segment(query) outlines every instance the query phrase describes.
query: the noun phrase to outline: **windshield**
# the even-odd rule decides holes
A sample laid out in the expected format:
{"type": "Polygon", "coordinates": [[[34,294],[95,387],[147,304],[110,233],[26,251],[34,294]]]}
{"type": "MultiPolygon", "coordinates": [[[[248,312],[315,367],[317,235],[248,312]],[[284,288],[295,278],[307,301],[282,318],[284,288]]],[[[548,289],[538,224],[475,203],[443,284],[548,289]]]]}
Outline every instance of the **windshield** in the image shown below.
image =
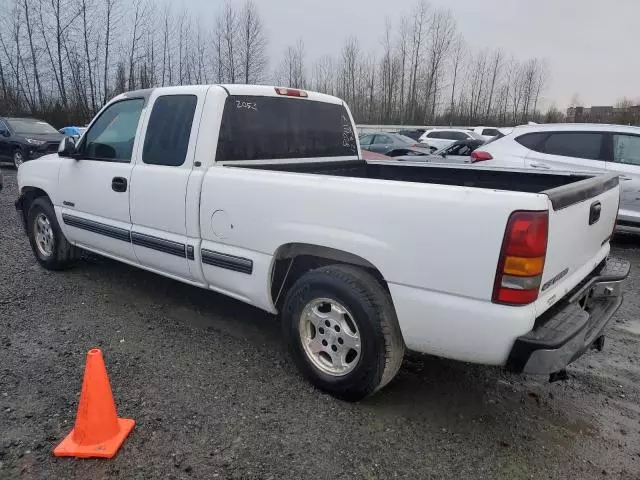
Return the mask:
{"type": "Polygon", "coordinates": [[[43,135],[48,134],[56,134],[59,132],[53,127],[46,122],[26,119],[7,119],[8,124],[14,132],[20,134],[39,134],[43,135]]]}

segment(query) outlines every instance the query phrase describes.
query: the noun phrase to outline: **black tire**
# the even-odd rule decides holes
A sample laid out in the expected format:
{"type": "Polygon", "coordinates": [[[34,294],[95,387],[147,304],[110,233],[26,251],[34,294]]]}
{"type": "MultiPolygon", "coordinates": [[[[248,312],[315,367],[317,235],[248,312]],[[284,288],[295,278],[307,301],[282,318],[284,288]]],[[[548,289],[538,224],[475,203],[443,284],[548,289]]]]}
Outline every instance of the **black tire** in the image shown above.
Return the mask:
{"type": "Polygon", "coordinates": [[[13,163],[15,168],[18,169],[21,164],[24,163],[25,159],[23,150],[20,148],[16,148],[13,152],[12,157],[13,163]]]}
{"type": "Polygon", "coordinates": [[[81,256],[81,250],[70,244],[62,232],[58,223],[53,206],[48,198],[44,197],[38,197],[30,205],[27,215],[27,233],[33,251],[37,261],[45,268],[49,270],[63,270],[71,267],[77,263],[81,256]],[[36,237],[36,219],[40,216],[44,216],[48,221],[50,225],[52,233],[52,243],[51,254],[47,255],[38,247],[36,237]]]}
{"type": "Polygon", "coordinates": [[[338,398],[349,401],[357,401],[374,393],[393,379],[401,365],[404,353],[404,344],[393,305],[389,295],[378,282],[364,269],[347,265],[332,265],[309,271],[296,281],[286,296],[282,313],[283,336],[290,352],[299,369],[312,384],[338,398]],[[322,298],[335,300],[351,313],[361,339],[361,351],[355,367],[343,376],[337,376],[326,373],[319,369],[309,357],[303,346],[300,331],[300,319],[305,307],[316,299],[322,298]]]}

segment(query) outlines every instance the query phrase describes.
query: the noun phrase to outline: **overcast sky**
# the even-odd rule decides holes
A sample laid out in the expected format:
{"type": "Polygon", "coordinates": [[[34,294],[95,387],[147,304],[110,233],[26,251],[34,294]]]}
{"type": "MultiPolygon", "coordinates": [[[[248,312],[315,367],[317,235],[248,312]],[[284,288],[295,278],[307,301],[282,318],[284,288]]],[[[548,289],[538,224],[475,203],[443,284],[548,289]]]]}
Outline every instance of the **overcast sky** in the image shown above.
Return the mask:
{"type": "MultiPolygon", "coordinates": [[[[637,48],[640,41],[640,0],[430,0],[429,5],[451,9],[457,21],[458,28],[470,46],[480,48],[500,48],[518,58],[538,57],[547,59],[551,74],[544,104],[554,103],[564,109],[576,92],[584,105],[611,105],[620,97],[640,98],[640,61],[637,48]]],[[[364,52],[379,52],[385,17],[395,20],[413,8],[416,0],[256,0],[268,33],[271,67],[278,63],[284,49],[300,38],[304,39],[309,67],[313,59],[325,54],[338,55],[346,37],[356,35],[364,52]]],[[[199,11],[203,18],[212,17],[223,0],[184,0],[184,5],[199,11]]],[[[231,0],[241,6],[244,0],[231,0]]]]}

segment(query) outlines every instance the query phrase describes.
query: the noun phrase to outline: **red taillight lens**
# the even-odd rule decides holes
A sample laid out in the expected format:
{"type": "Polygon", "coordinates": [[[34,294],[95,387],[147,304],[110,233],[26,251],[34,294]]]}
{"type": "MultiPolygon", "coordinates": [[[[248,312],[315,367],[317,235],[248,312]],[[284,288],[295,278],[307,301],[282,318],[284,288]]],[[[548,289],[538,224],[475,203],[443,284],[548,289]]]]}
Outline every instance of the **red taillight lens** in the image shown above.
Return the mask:
{"type": "Polygon", "coordinates": [[[483,161],[492,160],[493,158],[491,154],[487,152],[483,151],[476,151],[478,150],[471,152],[471,163],[474,163],[483,161]]]}
{"type": "Polygon", "coordinates": [[[548,211],[516,211],[511,214],[507,225],[500,255],[493,293],[493,302],[511,305],[524,305],[532,303],[537,299],[541,281],[546,253],[548,234],[548,211]]]}
{"type": "Polygon", "coordinates": [[[532,258],[544,256],[546,252],[547,239],[548,233],[548,215],[546,211],[544,212],[514,212],[510,217],[507,227],[504,248],[506,247],[506,255],[511,256],[532,258]]]}
{"type": "Polygon", "coordinates": [[[295,97],[304,97],[302,98],[308,97],[308,95],[306,91],[296,89],[280,87],[276,87],[275,90],[277,94],[281,95],[295,97]]]}

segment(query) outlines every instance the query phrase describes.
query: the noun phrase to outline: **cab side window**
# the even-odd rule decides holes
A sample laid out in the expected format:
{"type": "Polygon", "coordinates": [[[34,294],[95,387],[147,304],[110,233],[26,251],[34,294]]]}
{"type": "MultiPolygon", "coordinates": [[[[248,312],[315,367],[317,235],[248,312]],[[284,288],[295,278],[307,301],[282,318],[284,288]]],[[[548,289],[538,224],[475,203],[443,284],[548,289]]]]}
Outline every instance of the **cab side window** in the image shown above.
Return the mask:
{"type": "Polygon", "coordinates": [[[85,135],[83,143],[80,147],[80,153],[84,159],[104,161],[112,161],[128,163],[131,159],[135,137],[141,113],[144,106],[145,100],[141,98],[118,101],[108,107],[92,125],[85,135]]]}
{"type": "Polygon", "coordinates": [[[179,166],[183,164],[186,157],[198,97],[194,95],[165,95],[157,98],[153,106],[146,132],[142,156],[143,163],[148,164],[170,166],[179,166]]]}

